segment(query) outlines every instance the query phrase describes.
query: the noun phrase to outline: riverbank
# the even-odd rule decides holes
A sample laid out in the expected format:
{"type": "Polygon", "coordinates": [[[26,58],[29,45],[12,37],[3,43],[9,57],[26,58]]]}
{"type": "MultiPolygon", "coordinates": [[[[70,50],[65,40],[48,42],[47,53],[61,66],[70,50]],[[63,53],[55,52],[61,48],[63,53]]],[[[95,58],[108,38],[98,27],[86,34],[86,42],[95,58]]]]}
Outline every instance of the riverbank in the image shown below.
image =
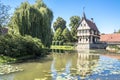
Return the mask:
{"type": "Polygon", "coordinates": [[[38,59],[42,59],[48,55],[44,56],[40,57],[42,56],[38,56],[30,55],[17,58],[13,58],[6,56],[1,55],[0,58],[0,75],[11,74],[12,73],[24,71],[24,69],[20,67],[14,65],[14,64],[21,63],[29,61],[33,61],[38,59]]]}
{"type": "Polygon", "coordinates": [[[120,47],[116,46],[108,46],[107,45],[106,50],[110,52],[120,53],[120,47]]]}

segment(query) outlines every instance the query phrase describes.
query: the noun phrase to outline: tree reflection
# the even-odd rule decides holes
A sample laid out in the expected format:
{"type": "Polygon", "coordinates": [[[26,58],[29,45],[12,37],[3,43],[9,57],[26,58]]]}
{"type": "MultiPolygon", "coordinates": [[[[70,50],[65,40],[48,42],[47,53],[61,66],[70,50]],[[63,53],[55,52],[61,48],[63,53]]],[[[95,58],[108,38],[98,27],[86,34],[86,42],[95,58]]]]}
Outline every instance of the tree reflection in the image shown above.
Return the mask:
{"type": "Polygon", "coordinates": [[[61,79],[70,80],[68,79],[73,80],[78,80],[87,78],[87,75],[88,77],[91,73],[92,74],[93,69],[96,68],[97,64],[98,64],[99,56],[98,54],[93,54],[88,51],[85,50],[85,51],[78,50],[78,53],[70,54],[65,53],[63,54],[56,54],[53,56],[54,58],[51,65],[51,71],[52,79],[55,80],[59,80],[61,79]]]}

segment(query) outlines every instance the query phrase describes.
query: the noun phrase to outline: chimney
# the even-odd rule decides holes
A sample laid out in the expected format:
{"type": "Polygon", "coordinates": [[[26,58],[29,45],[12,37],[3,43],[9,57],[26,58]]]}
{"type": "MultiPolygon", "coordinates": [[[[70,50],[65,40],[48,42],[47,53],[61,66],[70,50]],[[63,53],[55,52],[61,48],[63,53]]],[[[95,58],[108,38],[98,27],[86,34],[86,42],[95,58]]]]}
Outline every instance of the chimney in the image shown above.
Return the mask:
{"type": "Polygon", "coordinates": [[[91,18],[91,21],[94,22],[93,18],[91,18]]]}

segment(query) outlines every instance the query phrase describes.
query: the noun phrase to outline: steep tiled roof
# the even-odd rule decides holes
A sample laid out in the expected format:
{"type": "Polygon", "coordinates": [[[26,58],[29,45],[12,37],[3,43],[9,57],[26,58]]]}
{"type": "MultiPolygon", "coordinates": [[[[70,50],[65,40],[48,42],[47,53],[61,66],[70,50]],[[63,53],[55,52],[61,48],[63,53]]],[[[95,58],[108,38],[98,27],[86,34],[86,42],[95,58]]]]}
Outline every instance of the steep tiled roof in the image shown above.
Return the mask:
{"type": "Polygon", "coordinates": [[[100,41],[105,42],[120,42],[120,33],[116,33],[114,34],[105,34],[100,36],[100,41]]]}
{"type": "Polygon", "coordinates": [[[86,20],[86,21],[90,28],[94,30],[99,31],[95,23],[87,19],[86,20]]]}
{"type": "MultiPolygon", "coordinates": [[[[84,12],[83,11],[83,16],[81,21],[79,22],[79,26],[81,24],[84,19],[90,28],[91,29],[99,32],[99,31],[96,25],[93,21],[87,19],[84,12]]],[[[79,29],[79,28],[78,27],[78,29],[79,29]]]]}

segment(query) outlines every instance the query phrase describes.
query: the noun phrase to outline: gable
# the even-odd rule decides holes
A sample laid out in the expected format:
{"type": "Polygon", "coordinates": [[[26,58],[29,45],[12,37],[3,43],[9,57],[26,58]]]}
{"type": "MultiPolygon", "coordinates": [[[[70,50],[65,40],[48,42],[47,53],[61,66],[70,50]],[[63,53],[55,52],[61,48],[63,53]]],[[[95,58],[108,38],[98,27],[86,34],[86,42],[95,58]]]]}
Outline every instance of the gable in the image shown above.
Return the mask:
{"type": "Polygon", "coordinates": [[[78,29],[78,30],[85,29],[90,29],[90,27],[87,23],[85,19],[83,19],[80,23],[78,29]]]}

